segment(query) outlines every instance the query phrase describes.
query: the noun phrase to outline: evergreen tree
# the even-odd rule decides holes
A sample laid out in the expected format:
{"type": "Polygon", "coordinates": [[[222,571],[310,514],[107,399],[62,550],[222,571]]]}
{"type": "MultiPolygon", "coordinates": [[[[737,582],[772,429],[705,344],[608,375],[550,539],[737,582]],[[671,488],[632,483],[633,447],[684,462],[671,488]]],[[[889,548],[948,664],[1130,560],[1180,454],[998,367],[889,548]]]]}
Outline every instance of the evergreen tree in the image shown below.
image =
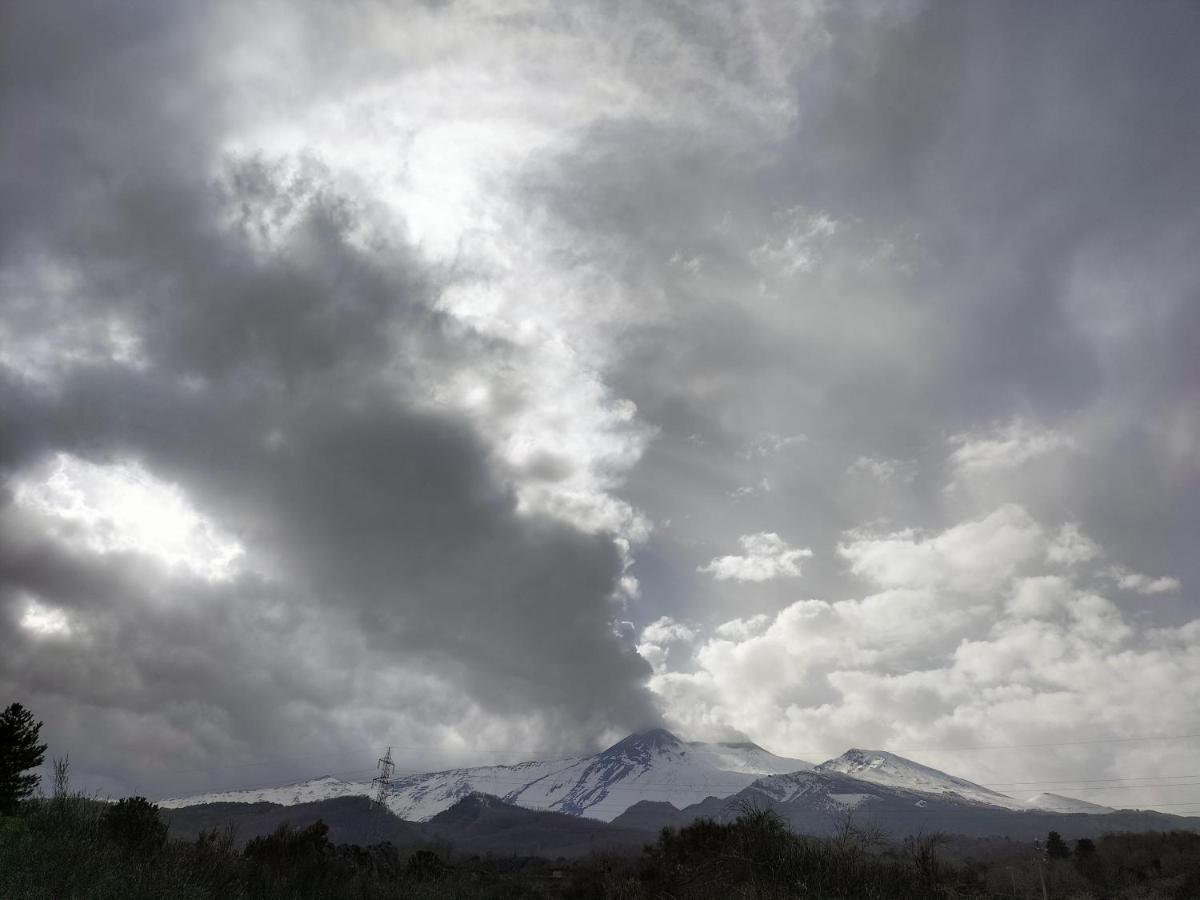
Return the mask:
{"type": "Polygon", "coordinates": [[[0,812],[10,812],[23,800],[29,797],[39,782],[39,776],[28,772],[42,764],[47,746],[38,743],[42,722],[35,722],[32,714],[19,703],[13,703],[0,714],[0,812]]]}
{"type": "Polygon", "coordinates": [[[1061,859],[1069,857],[1070,853],[1069,847],[1057,831],[1049,832],[1046,844],[1046,853],[1049,858],[1056,859],[1061,859]]]}

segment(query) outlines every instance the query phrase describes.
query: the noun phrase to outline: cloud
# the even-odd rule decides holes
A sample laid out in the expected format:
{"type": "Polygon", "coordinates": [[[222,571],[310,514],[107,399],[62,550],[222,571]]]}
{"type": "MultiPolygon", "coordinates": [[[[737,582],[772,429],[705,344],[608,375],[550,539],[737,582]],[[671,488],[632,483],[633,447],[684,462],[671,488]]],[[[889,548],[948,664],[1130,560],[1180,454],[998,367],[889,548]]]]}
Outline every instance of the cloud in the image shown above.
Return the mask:
{"type": "MultiPolygon", "coordinates": [[[[727,623],[694,643],[693,657],[657,674],[651,683],[665,705],[669,721],[687,732],[704,732],[709,723],[721,723],[753,735],[780,751],[814,759],[838,753],[847,746],[944,747],[1047,742],[1187,732],[1195,719],[1186,699],[1200,683],[1200,664],[1188,644],[1200,622],[1153,628],[1092,588],[1092,574],[1075,569],[1051,575],[1042,560],[1054,540],[1021,509],[1008,507],[921,540],[891,537],[854,539],[851,559],[872,561],[861,569],[871,592],[853,600],[797,600],[774,615],[727,623]]],[[[918,757],[986,779],[1004,771],[1058,771],[1065,779],[1079,764],[1102,769],[1110,748],[1097,745],[1059,750],[1006,750],[1006,759],[948,754],[918,757]]]]}
{"type": "MultiPolygon", "coordinates": [[[[0,256],[5,295],[0,352],[0,548],[0,690],[37,709],[58,752],[70,754],[83,781],[158,794],[228,781],[227,764],[271,762],[288,775],[305,775],[303,758],[322,753],[344,768],[403,731],[417,745],[576,749],[659,720],[645,682],[651,667],[613,632],[637,584],[628,568],[630,548],[647,526],[615,489],[651,434],[633,403],[610,390],[600,374],[608,324],[596,298],[607,282],[596,263],[559,264],[567,249],[542,243],[555,224],[526,218],[517,171],[540,127],[518,114],[528,96],[509,95],[520,130],[439,127],[451,107],[468,114],[475,82],[439,85],[439,113],[397,124],[373,151],[360,129],[381,109],[420,111],[405,101],[428,90],[423,68],[385,64],[409,54],[372,40],[374,12],[363,8],[325,32],[317,7],[269,7],[275,41],[246,43],[241,13],[231,7],[184,10],[149,4],[115,11],[85,3],[70,18],[30,7],[11,13],[4,30],[26,35],[25,50],[5,57],[5,132],[17,135],[0,187],[20,227],[4,226],[0,256]],[[373,88],[347,70],[363,53],[379,62],[373,88]],[[332,67],[306,65],[308,40],[325,43],[332,67]],[[404,157],[418,184],[371,167],[404,157]],[[341,91],[347,120],[326,121],[324,101],[341,91]],[[411,125],[420,136],[405,151],[401,138],[411,125]]],[[[414,13],[424,37],[454,41],[455,24],[414,13]]],[[[522,75],[507,91],[537,87],[522,75]]]]}
{"type": "Polygon", "coordinates": [[[743,640],[765,629],[771,621],[771,617],[765,614],[759,614],[748,618],[731,620],[723,623],[714,629],[714,634],[722,638],[738,640],[743,640]]]}
{"type": "Polygon", "coordinates": [[[664,616],[653,622],[642,630],[640,641],[637,646],[637,652],[657,671],[665,671],[669,661],[671,650],[674,646],[691,644],[697,636],[695,630],[668,617],[664,616]]]}
{"type": "Polygon", "coordinates": [[[1180,592],[1182,586],[1179,580],[1168,576],[1154,577],[1131,570],[1123,566],[1110,566],[1104,573],[1118,588],[1146,595],[1180,592]]]}
{"type": "Polygon", "coordinates": [[[1064,524],[1047,548],[1046,557],[1049,562],[1069,566],[1073,566],[1093,561],[1103,556],[1101,548],[1089,537],[1082,532],[1078,523],[1069,522],[1064,524]]]}
{"type": "Polygon", "coordinates": [[[870,479],[882,485],[895,484],[908,487],[915,481],[917,474],[917,466],[914,460],[891,459],[865,456],[860,456],[846,468],[846,473],[852,476],[870,479]]]}
{"type": "Polygon", "coordinates": [[[987,431],[954,434],[948,440],[953,449],[950,455],[950,463],[956,477],[963,480],[991,476],[1016,469],[1035,459],[1056,451],[1077,449],[1077,445],[1070,436],[1056,430],[1030,424],[1020,419],[1015,419],[1007,424],[995,426],[987,431]]]}
{"type": "Polygon", "coordinates": [[[824,242],[838,231],[838,223],[825,213],[812,213],[797,206],[776,212],[775,219],[782,224],[782,235],[766,241],[750,251],[750,258],[757,264],[772,272],[782,272],[784,276],[793,276],[798,273],[811,271],[819,260],[824,242]]]}
{"type": "Polygon", "coordinates": [[[750,459],[771,457],[793,447],[803,445],[807,439],[804,434],[796,434],[784,435],[772,433],[766,433],[752,441],[740,452],[744,457],[750,459]]]}
{"type": "Polygon", "coordinates": [[[774,532],[760,532],[754,534],[744,535],[738,538],[745,555],[716,557],[697,571],[708,574],[719,580],[729,580],[761,582],[779,578],[792,578],[801,576],[801,560],[813,556],[810,548],[792,548],[774,532]]]}
{"type": "MultiPolygon", "coordinates": [[[[22,36],[2,54],[0,265],[0,689],[26,697],[63,745],[96,747],[95,782],[121,790],[169,757],[207,771],[191,787],[221,779],[220,764],[266,761],[303,776],[302,754],[355,754],[401,729],[417,744],[574,750],[656,715],[636,635],[663,616],[739,646],[785,626],[841,647],[858,668],[813,650],[826,678],[769,641],[759,677],[796,669],[795,696],[762,697],[765,735],[794,704],[786,729],[869,742],[872,705],[926,723],[950,702],[961,718],[911,735],[974,738],[986,710],[1034,740],[1051,725],[1022,725],[1020,692],[1035,691],[1038,724],[1081,704],[1109,723],[1084,691],[954,681],[931,664],[1012,617],[1051,654],[1072,645],[1052,629],[1131,628],[1110,663],[1156,639],[1176,648],[1200,566],[1189,540],[1200,528],[1195,364],[1200,211],[1196,107],[1195,10],[1187,5],[938,5],[911,3],[626,4],[604,13],[535,0],[513,13],[482,2],[338,8],[309,3],[110,5],[84,0],[65,17],[46,4],[8,5],[1,33],[22,36]],[[795,607],[797,558],[737,551],[731,571],[771,571],[746,608],[730,613],[730,583],[704,565],[730,535],[758,535],[763,526],[841,551],[803,561],[805,603],[795,607]],[[161,528],[115,502],[116,485],[163,515],[161,528]],[[904,636],[889,647],[876,623],[904,636]]],[[[1143,746],[1108,751],[1121,772],[1168,764],[1174,751],[1143,746]]],[[[706,678],[687,645],[674,643],[660,698],[673,673],[706,678]]],[[[1145,684],[1177,664],[1166,648],[1129,682],[1145,684]]],[[[704,701],[702,725],[724,735],[724,707],[704,701]]]]}
{"type": "Polygon", "coordinates": [[[1024,565],[1042,555],[1045,544],[1044,530],[1023,508],[1015,504],[1006,504],[979,520],[961,523],[938,534],[924,536],[912,530],[881,534],[852,534],[849,540],[838,545],[838,552],[849,564],[852,573],[882,587],[895,588],[947,589],[980,595],[995,590],[1024,565]]]}
{"type": "Polygon", "coordinates": [[[222,580],[231,579],[238,559],[244,555],[244,548],[194,509],[177,486],[160,483],[136,463],[100,465],[61,452],[41,466],[24,470],[13,482],[13,498],[17,507],[35,514],[30,520],[39,530],[62,541],[80,543],[93,552],[103,554],[132,552],[151,556],[168,565],[186,568],[199,577],[222,580]]]}

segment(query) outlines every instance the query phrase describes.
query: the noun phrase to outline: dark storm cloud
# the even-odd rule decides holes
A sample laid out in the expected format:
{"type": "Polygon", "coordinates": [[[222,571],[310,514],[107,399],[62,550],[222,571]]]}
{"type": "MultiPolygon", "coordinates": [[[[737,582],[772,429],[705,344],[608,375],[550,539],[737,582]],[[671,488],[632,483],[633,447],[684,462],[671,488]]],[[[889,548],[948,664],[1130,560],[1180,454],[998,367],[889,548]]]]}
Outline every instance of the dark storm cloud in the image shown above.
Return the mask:
{"type": "Polygon", "coordinates": [[[525,723],[513,746],[584,744],[608,730],[631,728],[657,719],[643,684],[649,667],[615,638],[611,623],[621,560],[613,538],[518,510],[503,470],[468,421],[425,400],[425,385],[470,364],[512,365],[515,349],[450,322],[432,306],[452,275],[423,266],[317,160],[230,159],[211,176],[219,151],[211,139],[223,110],[205,91],[205,65],[191,12],[150,4],[140,10],[8,8],[4,60],[4,325],[17,345],[30,348],[25,372],[6,367],[0,381],[4,418],[0,463],[9,480],[55,452],[105,465],[136,461],[156,477],[182,486],[192,503],[245,545],[249,571],[212,584],[165,573],[136,553],[93,554],[37,536],[35,520],[5,491],[0,589],[4,619],[0,685],[44,716],[54,748],[122,788],[176,760],[201,769],[236,758],[289,758],[277,748],[299,741],[361,760],[402,721],[417,730],[466,721],[471,707],[525,723]],[[70,616],[72,637],[45,639],[18,625],[30,596],[70,616]],[[117,360],[101,338],[115,319],[137,335],[137,362],[117,360]],[[338,736],[341,714],[366,707],[375,720],[338,736]],[[443,692],[436,697],[396,683],[405,673],[426,676],[443,692]],[[35,356],[39,341],[50,345],[44,367],[35,356]]]}

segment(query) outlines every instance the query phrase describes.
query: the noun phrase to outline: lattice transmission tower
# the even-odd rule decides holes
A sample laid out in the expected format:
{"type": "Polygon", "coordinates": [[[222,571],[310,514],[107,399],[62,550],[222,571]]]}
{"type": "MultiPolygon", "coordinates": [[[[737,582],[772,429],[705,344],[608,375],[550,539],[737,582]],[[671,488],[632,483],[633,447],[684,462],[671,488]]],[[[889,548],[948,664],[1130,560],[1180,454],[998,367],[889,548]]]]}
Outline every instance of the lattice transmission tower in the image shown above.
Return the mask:
{"type": "Polygon", "coordinates": [[[392,778],[395,768],[391,753],[391,747],[389,746],[385,755],[378,760],[378,767],[379,773],[372,781],[372,787],[376,790],[372,800],[372,807],[385,805],[385,801],[392,788],[392,778]]]}

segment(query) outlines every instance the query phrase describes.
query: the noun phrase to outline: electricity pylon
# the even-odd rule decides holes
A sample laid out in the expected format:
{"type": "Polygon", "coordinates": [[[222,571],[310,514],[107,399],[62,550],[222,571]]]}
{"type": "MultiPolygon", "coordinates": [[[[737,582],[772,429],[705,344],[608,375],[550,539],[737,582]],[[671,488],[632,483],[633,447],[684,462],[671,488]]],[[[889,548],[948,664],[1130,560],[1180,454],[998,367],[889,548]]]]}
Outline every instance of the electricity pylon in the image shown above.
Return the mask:
{"type": "Polygon", "coordinates": [[[391,753],[391,747],[389,746],[385,755],[378,760],[379,773],[372,781],[372,786],[375,790],[375,794],[372,800],[372,810],[376,805],[381,806],[385,805],[385,800],[392,787],[392,778],[395,768],[391,753]]]}

